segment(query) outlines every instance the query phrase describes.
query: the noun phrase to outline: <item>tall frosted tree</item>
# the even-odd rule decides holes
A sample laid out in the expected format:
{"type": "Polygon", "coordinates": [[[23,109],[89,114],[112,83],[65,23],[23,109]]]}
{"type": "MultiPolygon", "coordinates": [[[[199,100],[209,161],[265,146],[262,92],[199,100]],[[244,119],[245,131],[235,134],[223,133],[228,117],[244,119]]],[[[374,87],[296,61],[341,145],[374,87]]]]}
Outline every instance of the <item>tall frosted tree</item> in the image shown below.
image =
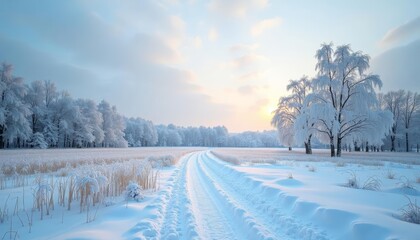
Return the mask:
{"type": "Polygon", "coordinates": [[[420,112],[420,96],[418,93],[414,93],[410,91],[409,91],[404,95],[403,99],[402,110],[402,118],[405,130],[405,138],[406,152],[410,152],[409,137],[409,132],[410,132],[415,115],[419,110],[420,112]]]}
{"type": "Polygon", "coordinates": [[[102,125],[102,129],[104,133],[104,138],[102,144],[103,147],[127,147],[128,145],[127,141],[124,138],[124,133],[125,125],[123,117],[119,115],[115,106],[110,107],[112,106],[107,102],[103,100],[98,104],[98,110],[102,115],[103,122],[102,125]]]}
{"type": "Polygon", "coordinates": [[[12,75],[13,70],[13,66],[9,64],[3,63],[0,69],[0,148],[8,147],[6,146],[12,144],[15,146],[21,147],[25,141],[29,139],[31,135],[31,129],[27,118],[31,113],[28,105],[24,100],[24,98],[27,93],[27,87],[23,84],[23,79],[12,75]]]}
{"type": "MultiPolygon", "coordinates": [[[[313,115],[317,120],[317,131],[326,138],[330,146],[331,152],[331,156],[341,156],[342,141],[354,135],[365,133],[369,130],[374,121],[371,121],[373,114],[379,113],[375,89],[382,87],[382,82],[378,75],[368,73],[370,57],[360,51],[354,52],[349,45],[342,45],[335,48],[331,42],[330,44],[322,44],[320,49],[316,53],[317,64],[316,65],[317,75],[313,81],[313,93],[308,96],[308,100],[312,102],[311,106],[313,115]],[[335,151],[335,146],[337,149],[337,154],[335,151]]],[[[392,119],[384,119],[384,121],[392,122],[392,119]]]]}
{"type": "Polygon", "coordinates": [[[70,96],[68,92],[63,91],[60,96],[55,102],[51,103],[51,122],[47,125],[52,124],[51,128],[57,140],[54,146],[65,148],[70,147],[74,147],[74,141],[75,122],[77,122],[80,117],[80,112],[74,101],[70,96]]]}
{"type": "Polygon", "coordinates": [[[311,154],[312,150],[311,146],[312,130],[313,123],[311,121],[302,110],[304,106],[306,97],[312,90],[311,83],[307,76],[304,76],[298,80],[290,80],[287,86],[287,91],[291,91],[291,94],[285,97],[280,97],[278,104],[271,122],[278,130],[279,138],[281,143],[290,147],[294,142],[300,144],[304,143],[305,149],[307,154],[311,154]]]}
{"type": "Polygon", "coordinates": [[[393,124],[392,124],[390,137],[391,141],[391,151],[396,151],[395,144],[396,140],[399,136],[399,127],[401,123],[401,116],[402,112],[403,100],[405,97],[405,91],[403,90],[400,90],[396,91],[391,91],[383,95],[382,104],[384,105],[383,108],[388,110],[389,111],[393,114],[393,124]]]}
{"type": "Polygon", "coordinates": [[[281,144],[289,147],[289,150],[292,150],[292,146],[294,142],[294,123],[297,113],[294,109],[289,107],[292,103],[290,98],[286,97],[280,97],[276,110],[274,111],[274,115],[271,122],[272,125],[277,128],[278,132],[278,137],[281,144]]]}
{"type": "Polygon", "coordinates": [[[93,100],[85,99],[77,99],[76,104],[80,113],[80,117],[78,122],[76,122],[77,126],[77,135],[79,138],[78,144],[84,147],[95,147],[97,143],[101,143],[104,138],[104,132],[101,127],[103,122],[102,115],[98,110],[96,104],[93,100]]]}

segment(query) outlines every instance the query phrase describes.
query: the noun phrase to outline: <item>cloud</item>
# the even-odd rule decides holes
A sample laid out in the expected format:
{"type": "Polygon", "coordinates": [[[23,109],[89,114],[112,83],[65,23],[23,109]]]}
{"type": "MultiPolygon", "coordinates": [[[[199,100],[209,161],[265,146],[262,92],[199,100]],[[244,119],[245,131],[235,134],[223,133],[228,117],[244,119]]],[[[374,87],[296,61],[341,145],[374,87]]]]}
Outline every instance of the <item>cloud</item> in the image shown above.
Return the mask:
{"type": "Polygon", "coordinates": [[[261,35],[263,32],[273,28],[281,24],[281,18],[279,17],[274,17],[276,18],[265,19],[260,21],[256,23],[252,26],[250,31],[253,36],[255,37],[261,35]]]}
{"type": "Polygon", "coordinates": [[[420,92],[420,87],[418,75],[420,56],[420,39],[406,45],[391,49],[372,59],[371,68],[374,74],[379,74],[383,82],[383,90],[388,91],[392,90],[403,89],[420,92]]]}
{"type": "Polygon", "coordinates": [[[193,43],[196,48],[201,48],[202,46],[202,41],[200,37],[199,36],[195,36],[193,39],[193,43]]]}
{"type": "Polygon", "coordinates": [[[254,44],[237,44],[230,47],[230,52],[234,54],[245,54],[250,52],[254,52],[256,50],[260,47],[258,43],[257,45],[256,43],[254,44]]]}
{"type": "Polygon", "coordinates": [[[213,42],[217,40],[219,35],[217,29],[213,27],[211,28],[210,29],[208,33],[208,39],[213,42]]]}
{"type": "Polygon", "coordinates": [[[248,72],[239,76],[237,79],[239,81],[243,82],[247,82],[252,81],[259,80],[264,77],[262,72],[257,70],[258,71],[254,71],[248,72]]]}
{"type": "Polygon", "coordinates": [[[389,46],[402,44],[407,43],[420,38],[420,16],[416,18],[387,32],[383,38],[380,43],[383,46],[389,46]]]}
{"type": "Polygon", "coordinates": [[[234,59],[227,64],[230,68],[237,69],[246,69],[246,68],[257,64],[267,60],[264,56],[256,54],[248,54],[241,56],[234,59]]]}
{"type": "Polygon", "coordinates": [[[166,7],[155,1],[132,1],[120,5],[118,0],[105,5],[100,1],[54,1],[32,2],[22,4],[9,0],[4,7],[0,8],[0,61],[7,61],[15,65],[15,74],[29,80],[53,80],[60,89],[67,90],[75,97],[83,97],[98,100],[105,99],[117,106],[120,112],[127,116],[138,116],[150,119],[157,123],[175,123],[180,125],[217,124],[230,114],[229,106],[214,103],[211,97],[203,93],[195,82],[195,78],[190,71],[171,67],[183,60],[182,46],[190,41],[185,32],[185,23],[182,18],[171,14],[166,7]]]}
{"type": "Polygon", "coordinates": [[[244,85],[246,86],[242,86],[237,89],[240,94],[247,95],[254,95],[258,89],[258,87],[249,85],[244,85]]]}
{"type": "Polygon", "coordinates": [[[232,17],[243,17],[249,12],[255,9],[261,9],[266,7],[268,2],[268,0],[228,0],[230,1],[222,0],[212,0],[209,4],[209,8],[212,10],[225,16],[232,17]]]}

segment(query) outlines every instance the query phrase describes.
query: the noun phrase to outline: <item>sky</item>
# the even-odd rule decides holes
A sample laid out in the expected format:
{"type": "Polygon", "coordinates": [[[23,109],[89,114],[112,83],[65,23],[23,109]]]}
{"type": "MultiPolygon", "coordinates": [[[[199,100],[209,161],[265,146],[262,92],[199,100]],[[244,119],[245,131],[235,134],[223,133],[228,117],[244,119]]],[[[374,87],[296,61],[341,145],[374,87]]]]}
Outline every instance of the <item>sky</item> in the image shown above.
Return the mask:
{"type": "Polygon", "coordinates": [[[354,51],[361,51],[371,56],[371,72],[380,75],[383,82],[382,91],[403,89],[420,92],[420,10],[420,1],[384,1],[378,0],[330,1],[209,0],[205,1],[193,0],[182,1],[172,0],[112,1],[86,0],[64,1],[47,0],[33,1],[14,0],[2,2],[0,6],[0,60],[13,64],[15,75],[23,77],[28,82],[36,80],[52,80],[60,90],[67,90],[75,98],[89,98],[98,102],[104,99],[116,106],[119,112],[128,117],[141,117],[152,121],[156,124],[173,124],[183,126],[209,126],[224,125],[232,132],[266,130],[273,129],[270,125],[271,113],[275,108],[278,98],[287,94],[286,87],[290,79],[298,79],[304,75],[315,77],[315,53],[322,43],[332,42],[336,45],[350,44],[354,51]]]}

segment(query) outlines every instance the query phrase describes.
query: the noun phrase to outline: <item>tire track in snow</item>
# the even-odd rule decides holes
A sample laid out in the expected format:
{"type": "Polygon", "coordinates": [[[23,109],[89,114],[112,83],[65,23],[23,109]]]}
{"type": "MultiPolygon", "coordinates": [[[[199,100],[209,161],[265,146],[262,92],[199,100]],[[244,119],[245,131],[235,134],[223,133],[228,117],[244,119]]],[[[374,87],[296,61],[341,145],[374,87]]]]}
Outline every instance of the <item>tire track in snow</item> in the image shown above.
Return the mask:
{"type": "Polygon", "coordinates": [[[189,198],[188,198],[187,181],[186,177],[187,173],[187,166],[195,154],[193,153],[187,157],[181,165],[180,174],[177,179],[174,186],[171,198],[168,204],[165,215],[161,230],[161,238],[170,240],[181,239],[197,239],[198,237],[195,222],[195,218],[191,211],[191,203],[189,198]]]}
{"type": "Polygon", "coordinates": [[[238,172],[222,163],[216,158],[211,155],[207,152],[201,154],[200,167],[210,180],[220,192],[224,192],[227,202],[232,202],[234,208],[238,208],[237,212],[243,212],[243,218],[248,219],[247,223],[263,233],[257,236],[252,236],[252,239],[268,239],[263,234],[268,232],[273,235],[275,239],[312,239],[321,240],[328,239],[324,231],[311,224],[304,223],[284,212],[281,205],[278,196],[280,194],[278,190],[267,187],[263,187],[258,183],[248,178],[242,173],[238,172]]]}
{"type": "Polygon", "coordinates": [[[190,201],[187,196],[186,187],[186,165],[193,154],[190,153],[180,159],[178,166],[171,175],[164,187],[152,204],[148,205],[145,209],[149,216],[143,219],[122,236],[126,239],[197,239],[198,237],[195,229],[196,229],[194,217],[191,211],[190,201]]]}
{"type": "Polygon", "coordinates": [[[199,169],[198,162],[200,159],[201,154],[197,153],[190,160],[187,165],[187,183],[189,196],[191,200],[192,209],[197,223],[199,235],[201,239],[246,239],[242,231],[236,227],[234,219],[231,215],[229,215],[227,210],[223,203],[225,199],[220,198],[209,183],[207,177],[203,175],[199,169]]]}

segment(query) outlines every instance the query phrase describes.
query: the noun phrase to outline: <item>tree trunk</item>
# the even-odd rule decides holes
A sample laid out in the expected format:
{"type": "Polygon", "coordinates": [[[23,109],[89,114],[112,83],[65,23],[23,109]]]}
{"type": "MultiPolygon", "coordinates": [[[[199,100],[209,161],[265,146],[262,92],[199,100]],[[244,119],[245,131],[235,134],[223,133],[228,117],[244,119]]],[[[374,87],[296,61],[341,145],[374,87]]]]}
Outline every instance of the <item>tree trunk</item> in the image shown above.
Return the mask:
{"type": "Polygon", "coordinates": [[[330,137],[330,145],[331,157],[335,157],[335,150],[334,141],[334,137],[330,137]]]}
{"type": "Polygon", "coordinates": [[[337,139],[337,157],[341,157],[341,150],[342,152],[341,146],[342,140],[339,136],[337,139]]]}
{"type": "Polygon", "coordinates": [[[290,145],[288,148],[289,151],[292,151],[292,147],[290,145]]]}
{"type": "Polygon", "coordinates": [[[410,152],[409,147],[408,133],[407,131],[406,133],[406,152],[410,152]]]}
{"type": "Polygon", "coordinates": [[[365,151],[368,152],[369,152],[369,145],[367,141],[366,144],[365,151]]]}
{"type": "Polygon", "coordinates": [[[307,143],[305,143],[305,148],[306,154],[312,154],[311,139],[312,135],[313,134],[309,135],[307,143]]]}
{"type": "Polygon", "coordinates": [[[3,134],[4,130],[3,126],[0,126],[0,149],[3,149],[5,147],[4,142],[3,134]]]}
{"type": "Polygon", "coordinates": [[[391,152],[395,152],[395,143],[396,137],[391,135],[391,152]]]}
{"type": "Polygon", "coordinates": [[[420,149],[419,148],[419,144],[417,144],[417,152],[418,154],[420,149]]]}

